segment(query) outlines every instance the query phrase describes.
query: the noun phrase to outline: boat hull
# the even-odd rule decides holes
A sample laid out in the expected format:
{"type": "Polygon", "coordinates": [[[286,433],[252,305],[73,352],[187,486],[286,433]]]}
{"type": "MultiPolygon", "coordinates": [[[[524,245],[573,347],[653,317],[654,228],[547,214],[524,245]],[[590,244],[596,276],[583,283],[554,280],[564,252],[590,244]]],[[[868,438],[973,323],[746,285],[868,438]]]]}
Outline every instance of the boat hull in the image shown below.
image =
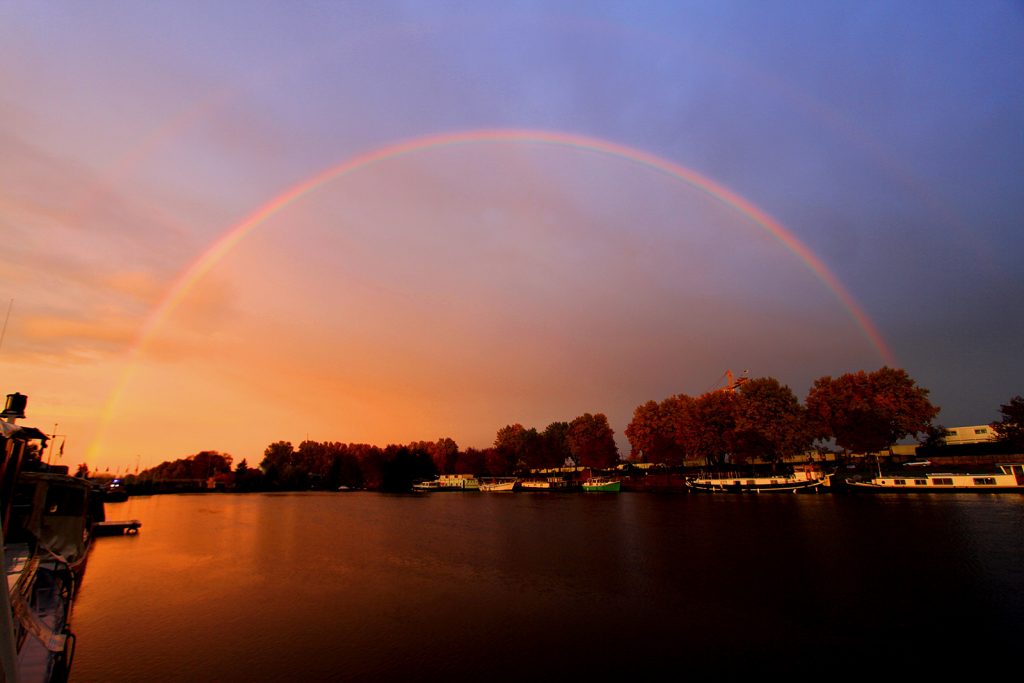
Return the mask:
{"type": "Polygon", "coordinates": [[[621,481],[592,481],[583,483],[582,486],[584,492],[619,492],[621,489],[621,481]]]}
{"type": "Polygon", "coordinates": [[[723,493],[792,493],[815,490],[824,483],[819,479],[801,480],[778,477],[780,478],[730,479],[699,479],[687,481],[686,484],[689,489],[696,492],[723,493]]]}
{"type": "Polygon", "coordinates": [[[436,492],[459,491],[479,491],[479,482],[473,475],[463,474],[451,474],[449,475],[442,475],[436,479],[416,483],[412,485],[413,492],[436,492]]]}
{"type": "Polygon", "coordinates": [[[1000,473],[915,473],[911,475],[892,475],[875,477],[865,481],[850,479],[846,481],[847,486],[856,491],[907,493],[979,492],[1024,492],[1024,464],[1011,464],[999,465],[1000,473]]]}
{"type": "Polygon", "coordinates": [[[565,480],[558,478],[550,478],[546,480],[526,480],[521,482],[521,489],[542,492],[561,491],[565,491],[569,490],[569,484],[565,480]]]}
{"type": "Polygon", "coordinates": [[[505,482],[480,483],[479,490],[483,492],[514,492],[518,487],[519,481],[509,481],[505,482]]]}

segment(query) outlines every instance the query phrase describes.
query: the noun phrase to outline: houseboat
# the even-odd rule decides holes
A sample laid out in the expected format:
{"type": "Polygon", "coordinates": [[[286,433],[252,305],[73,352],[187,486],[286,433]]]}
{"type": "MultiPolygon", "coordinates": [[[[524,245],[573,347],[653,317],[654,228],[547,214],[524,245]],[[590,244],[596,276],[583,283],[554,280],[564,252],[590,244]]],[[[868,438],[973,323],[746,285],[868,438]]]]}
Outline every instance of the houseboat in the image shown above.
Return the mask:
{"type": "Polygon", "coordinates": [[[441,475],[436,479],[420,482],[413,484],[413,490],[417,492],[450,491],[475,491],[480,489],[480,485],[475,475],[469,474],[447,474],[441,475]]]}
{"type": "Polygon", "coordinates": [[[530,479],[521,481],[521,487],[523,490],[548,492],[553,491],[565,491],[569,489],[569,482],[560,477],[549,477],[545,479],[530,479]]]}
{"type": "Polygon", "coordinates": [[[824,483],[819,471],[806,469],[792,474],[769,476],[752,476],[717,474],[692,478],[686,481],[687,488],[694,492],[729,493],[758,493],[814,491],[824,483]]]}
{"type": "Polygon", "coordinates": [[[988,492],[1011,491],[1024,492],[1024,464],[1014,463],[997,465],[999,472],[989,473],[917,473],[879,476],[864,480],[848,479],[846,483],[851,489],[862,491],[911,492],[929,493],[936,492],[988,492]]]}

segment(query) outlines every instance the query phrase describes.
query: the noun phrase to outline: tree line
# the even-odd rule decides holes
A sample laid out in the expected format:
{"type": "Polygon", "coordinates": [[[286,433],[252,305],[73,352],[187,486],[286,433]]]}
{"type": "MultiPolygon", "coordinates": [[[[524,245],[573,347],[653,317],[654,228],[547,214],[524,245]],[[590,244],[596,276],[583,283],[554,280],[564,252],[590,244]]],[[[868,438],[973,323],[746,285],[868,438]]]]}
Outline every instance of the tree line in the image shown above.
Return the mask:
{"type": "Polygon", "coordinates": [[[557,467],[569,464],[597,468],[613,467],[620,460],[613,432],[605,415],[587,413],[568,422],[552,422],[541,432],[518,423],[504,426],[497,431],[493,446],[483,449],[470,448],[462,449],[449,437],[400,445],[379,446],[356,443],[302,441],[296,449],[291,442],[279,441],[268,445],[258,466],[253,467],[243,458],[231,474],[231,456],[209,451],[161,464],[128,478],[128,483],[141,489],[158,480],[221,479],[238,491],[334,489],[342,487],[388,491],[408,491],[414,482],[441,474],[472,473],[483,476],[508,476],[528,469],[557,467]]]}
{"type": "MultiPolygon", "coordinates": [[[[631,448],[629,460],[679,466],[697,461],[709,466],[744,464],[755,459],[775,463],[787,456],[808,452],[815,443],[832,443],[846,451],[858,453],[882,452],[903,438],[942,431],[931,423],[940,410],[928,400],[928,390],[917,385],[904,370],[885,367],[873,372],[859,372],[816,379],[802,404],[791,389],[770,376],[750,379],[730,387],[694,396],[679,394],[637,406],[625,433],[631,448]]],[[[232,473],[232,456],[212,451],[162,463],[128,479],[143,483],[151,481],[219,478],[240,491],[360,488],[389,491],[408,490],[413,482],[440,474],[473,473],[482,476],[508,476],[528,470],[574,465],[598,469],[610,468],[622,462],[606,415],[586,413],[570,421],[555,421],[540,430],[517,423],[498,428],[492,447],[462,449],[450,438],[381,447],[370,444],[304,441],[296,447],[284,440],[268,445],[257,467],[242,459],[232,473]]],[[[1024,400],[1019,395],[1000,408],[1004,419],[992,424],[1000,438],[1024,448],[1024,400]]]]}
{"type": "Polygon", "coordinates": [[[939,409],[928,400],[928,390],[918,386],[904,370],[885,367],[873,372],[848,373],[838,377],[824,376],[815,381],[802,405],[792,390],[772,377],[750,379],[738,385],[692,397],[685,394],[673,395],[659,402],[651,400],[637,407],[625,433],[631,445],[631,459],[677,465],[696,460],[715,467],[727,463],[742,464],[755,458],[774,463],[786,456],[807,452],[816,441],[832,441],[847,452],[868,453],[884,451],[904,437],[927,432],[939,409]]]}

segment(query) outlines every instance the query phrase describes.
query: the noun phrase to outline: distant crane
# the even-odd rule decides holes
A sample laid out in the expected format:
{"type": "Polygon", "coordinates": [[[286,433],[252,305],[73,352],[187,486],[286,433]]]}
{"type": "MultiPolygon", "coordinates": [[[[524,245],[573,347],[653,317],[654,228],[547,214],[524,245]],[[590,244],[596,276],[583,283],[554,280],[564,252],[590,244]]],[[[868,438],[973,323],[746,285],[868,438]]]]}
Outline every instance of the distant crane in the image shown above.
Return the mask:
{"type": "Polygon", "coordinates": [[[749,380],[748,370],[744,370],[739,377],[735,377],[731,369],[727,369],[723,375],[716,382],[715,387],[718,387],[724,377],[727,386],[718,388],[711,389],[708,393],[719,391],[733,393],[742,385],[749,380]]]}

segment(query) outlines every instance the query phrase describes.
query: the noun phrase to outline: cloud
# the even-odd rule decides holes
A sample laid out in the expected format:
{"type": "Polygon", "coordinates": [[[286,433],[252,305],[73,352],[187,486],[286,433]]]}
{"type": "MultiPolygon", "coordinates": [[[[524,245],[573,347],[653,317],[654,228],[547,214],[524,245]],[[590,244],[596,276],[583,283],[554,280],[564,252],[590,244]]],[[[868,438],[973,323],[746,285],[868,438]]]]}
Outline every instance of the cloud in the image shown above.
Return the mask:
{"type": "Polygon", "coordinates": [[[101,277],[101,283],[114,291],[123,294],[148,306],[154,305],[166,288],[166,283],[162,282],[151,272],[140,269],[132,269],[110,273],[101,277]]]}
{"type": "Polygon", "coordinates": [[[91,320],[48,317],[31,317],[22,324],[21,330],[31,342],[45,344],[53,340],[97,342],[101,344],[123,344],[130,340],[134,330],[133,326],[122,320],[107,319],[103,320],[91,320]]]}

